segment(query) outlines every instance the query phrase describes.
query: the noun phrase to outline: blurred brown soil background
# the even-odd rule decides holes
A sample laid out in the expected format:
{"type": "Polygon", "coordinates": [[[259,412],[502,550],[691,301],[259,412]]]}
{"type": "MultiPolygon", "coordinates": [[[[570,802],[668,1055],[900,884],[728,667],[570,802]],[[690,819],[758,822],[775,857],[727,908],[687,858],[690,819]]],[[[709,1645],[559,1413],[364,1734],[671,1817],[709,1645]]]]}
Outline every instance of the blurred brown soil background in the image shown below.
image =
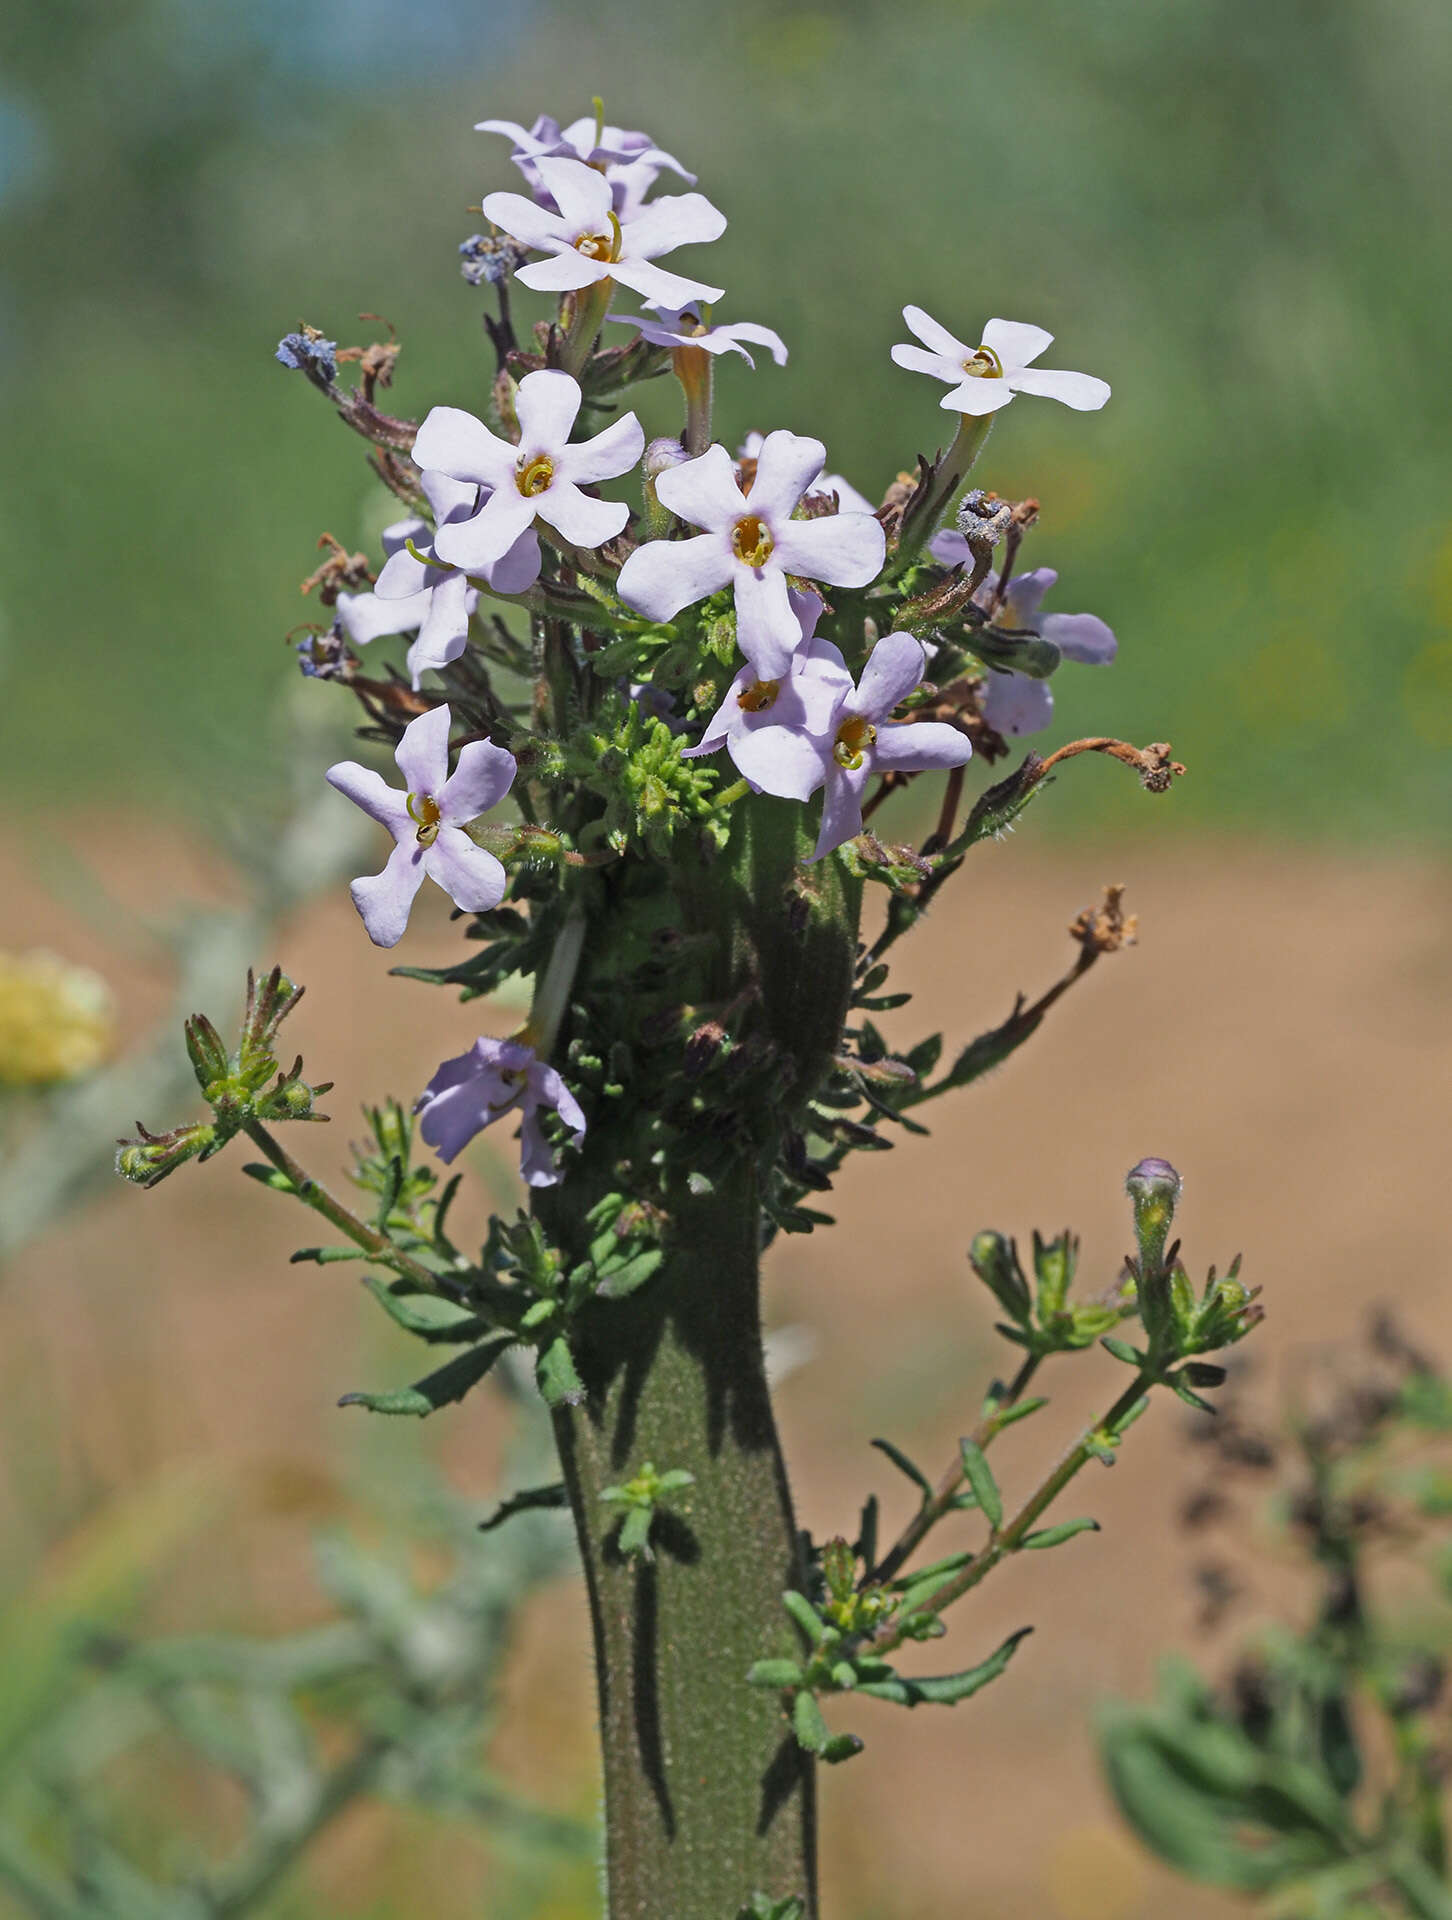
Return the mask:
{"type": "MultiPolygon", "coordinates": [[[[1054,980],[1072,956],[1066,925],[1110,881],[1126,881],[1142,944],[1103,961],[1020,1054],[985,1084],[932,1110],[933,1136],[851,1164],[833,1203],[839,1229],[779,1244],[769,1259],[770,1323],[810,1331],[816,1351],[782,1386],[778,1403],[800,1516],[821,1537],[854,1530],[859,1499],[875,1487],[889,1528],[907,1514],[909,1488],[867,1443],[885,1434],[935,1473],[950,1460],[988,1379],[1010,1363],[963,1253],[974,1230],[1082,1232],[1081,1287],[1108,1284],[1129,1242],[1123,1174],[1143,1154],[1168,1156],[1187,1177],[1180,1225],[1193,1272],[1242,1250],[1270,1317],[1252,1344],[1258,1388],[1281,1392],[1315,1346],[1355,1338],[1373,1301],[1392,1302],[1415,1339],[1450,1360],[1449,1281],[1437,1208],[1447,1183],[1452,900],[1439,862],[1199,843],[1044,848],[1028,826],[1012,843],[980,850],[893,972],[918,998],[882,1024],[903,1045],[940,1026],[951,1049],[1054,980]]],[[[370,1483],[405,1461],[433,1458],[486,1511],[501,1461],[501,1419],[485,1397],[417,1426],[335,1409],[340,1392],[407,1379],[419,1351],[383,1324],[348,1268],[289,1267],[287,1253],[315,1237],[306,1217],[238,1178],[240,1148],[150,1195],[115,1190],[16,1260],[0,1293],[0,1551],[19,1566],[63,1555],[66,1535],[110,1496],[197,1461],[215,1484],[214,1516],[168,1566],[148,1618],[159,1631],[282,1629],[322,1616],[308,1541],[331,1516],[367,1520],[370,1483]]],[[[1185,1437],[1191,1415],[1167,1399],[1130,1435],[1115,1471],[1091,1470],[1055,1514],[1095,1513],[1104,1532],[1006,1565],[953,1617],[949,1642],[921,1650],[923,1671],[971,1664],[1017,1626],[1036,1627],[1003,1680],[954,1712],[837,1702],[829,1717],[867,1737],[866,1754],[823,1778],[825,1907],[834,1920],[913,1920],[923,1914],[1101,1920],[1230,1915],[1240,1905],[1164,1875],[1124,1836],[1098,1778],[1088,1721],[1097,1699],[1145,1692],[1162,1651],[1186,1647],[1214,1671],[1287,1586],[1263,1531],[1241,1605],[1207,1638],[1192,1577],[1203,1543],[1185,1534],[1178,1512],[1203,1467],[1185,1437]]],[[[315,1077],[335,1077],[334,1125],[293,1136],[320,1175],[336,1175],[362,1098],[411,1093],[479,1029],[478,1011],[388,974],[339,891],[280,931],[275,954],[310,989],[292,1029],[315,1077]]],[[[538,1605],[517,1653],[496,1763],[555,1805],[585,1812],[593,1805],[592,1700],[582,1593],[565,1581],[538,1605]]],[[[474,1837],[390,1811],[351,1817],[307,1869],[317,1907],[357,1912],[359,1875],[373,1875],[371,1913],[487,1914],[487,1870],[474,1837]],[[409,1856],[392,1905],[388,1860],[409,1856]]],[[[1,864],[8,946],[46,945],[109,975],[130,1035],[166,1011],[166,976],[46,893],[20,849],[1,864]]],[[[1113,1389],[1115,1364],[1099,1353],[1045,1369],[1053,1406],[1006,1437],[995,1457],[1010,1500],[1022,1493],[1113,1389]]],[[[108,828],[103,875],[118,900],[150,910],[219,888],[197,849],[108,828]]],[[[510,1193],[508,1142],[474,1150],[475,1214],[510,1193]]],[[[443,913],[417,918],[407,958],[425,964],[450,950],[443,913]]],[[[579,1888],[543,1911],[561,1920],[590,1911],[579,1888]]],[[[943,1533],[942,1553],[973,1538],[967,1515],[943,1533]]]]}

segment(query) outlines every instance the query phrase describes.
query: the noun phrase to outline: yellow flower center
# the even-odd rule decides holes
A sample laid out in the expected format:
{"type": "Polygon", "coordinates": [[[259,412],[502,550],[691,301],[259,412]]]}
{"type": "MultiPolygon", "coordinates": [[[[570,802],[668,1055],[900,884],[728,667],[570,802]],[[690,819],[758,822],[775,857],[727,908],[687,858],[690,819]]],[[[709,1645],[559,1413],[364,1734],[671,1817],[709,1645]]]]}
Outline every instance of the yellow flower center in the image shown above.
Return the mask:
{"type": "Polygon", "coordinates": [[[981,344],[967,361],[963,362],[963,368],[968,377],[995,378],[1003,378],[1004,374],[1001,360],[994,350],[981,344]]]}
{"type": "Polygon", "coordinates": [[[417,823],[416,841],[419,846],[426,848],[432,846],[438,837],[441,821],[441,812],[437,803],[431,796],[409,793],[406,804],[409,817],[417,823]]]}
{"type": "Polygon", "coordinates": [[[555,471],[553,460],[547,454],[537,454],[532,457],[521,453],[516,463],[517,471],[516,485],[522,496],[532,498],[544,493],[552,484],[555,471]]]}
{"type": "Polygon", "coordinates": [[[873,745],[877,737],[877,728],[861,716],[853,715],[843,722],[837,732],[832,754],[837,764],[846,770],[857,770],[862,767],[865,751],[873,745]]]}
{"type": "Polygon", "coordinates": [[[589,259],[610,263],[618,261],[623,241],[623,236],[618,216],[612,211],[609,215],[611,232],[585,232],[578,235],[573,242],[574,249],[589,259]]]}
{"type": "Polygon", "coordinates": [[[737,522],[732,535],[732,544],[735,555],[744,564],[754,569],[765,565],[774,549],[774,542],[764,522],[758,516],[748,515],[737,522]]]}
{"type": "Polygon", "coordinates": [[[745,712],[754,713],[769,709],[775,702],[779,693],[779,682],[775,680],[758,680],[738,694],[738,705],[745,712]]]}

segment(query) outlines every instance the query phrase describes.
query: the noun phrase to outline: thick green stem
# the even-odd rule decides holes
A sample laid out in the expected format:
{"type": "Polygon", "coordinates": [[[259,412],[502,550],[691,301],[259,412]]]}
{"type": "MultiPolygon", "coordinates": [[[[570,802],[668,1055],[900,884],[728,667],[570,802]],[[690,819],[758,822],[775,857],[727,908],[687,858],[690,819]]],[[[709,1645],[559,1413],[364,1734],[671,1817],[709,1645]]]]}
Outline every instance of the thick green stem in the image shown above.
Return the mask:
{"type": "MultiPolygon", "coordinates": [[[[556,1432],[586,1571],[595,1644],[604,1768],[610,1920],[731,1920],[758,1890],[778,1899],[795,1894],[816,1914],[813,1762],[797,1746],[775,1696],[748,1687],[744,1676],[754,1660],[800,1652],[780,1603],[784,1588],[801,1585],[799,1546],[764,1373],[758,1306],[759,1216],[751,1164],[704,1197],[675,1196],[664,1264],[648,1286],[624,1302],[599,1302],[577,1325],[576,1357],[589,1397],[556,1417],[556,1432]],[[660,1471],[686,1469],[695,1483],[681,1505],[656,1515],[649,1560],[619,1552],[619,1509],[601,1501],[603,1488],[629,1479],[647,1459],[660,1471]]],[[[551,1236],[568,1246],[587,1233],[566,1189],[538,1196],[551,1236]]]]}

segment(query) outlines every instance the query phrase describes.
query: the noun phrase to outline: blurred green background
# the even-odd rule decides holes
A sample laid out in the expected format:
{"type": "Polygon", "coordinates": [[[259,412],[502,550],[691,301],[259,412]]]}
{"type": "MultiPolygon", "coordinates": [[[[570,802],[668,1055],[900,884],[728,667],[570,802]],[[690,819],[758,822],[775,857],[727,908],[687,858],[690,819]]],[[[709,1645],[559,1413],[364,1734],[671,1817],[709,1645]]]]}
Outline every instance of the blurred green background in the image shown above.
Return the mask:
{"type": "MultiPolygon", "coordinates": [[[[1176,825],[1434,840],[1452,824],[1452,545],[1447,532],[1441,367],[1450,265],[1444,118],[1452,17],[1442,0],[1196,0],[1166,8],[1125,0],[995,7],[958,0],[861,0],[842,6],[493,4],[489,1],[12,0],[0,33],[0,312],[5,562],[0,574],[0,784],[11,807],[131,800],[194,823],[250,804],[273,768],[263,737],[296,669],[281,636],[313,610],[296,593],[324,527],[354,546],[389,516],[356,444],[271,356],[277,337],[304,317],[343,341],[370,335],[358,312],[386,313],[404,340],[396,410],[481,402],[491,363],[454,255],[484,191],[516,184],[504,140],[471,131],[477,117],[584,113],[592,93],[681,156],[732,222],[709,267],[729,290],[720,312],[776,325],[793,350],[785,372],[732,363],[721,380],[721,437],[782,423],[828,440],[831,464],[871,492],[944,434],[936,387],[889,364],[903,302],[918,302],[968,335],[991,312],[1045,323],[1058,337],[1049,361],[1107,376],[1116,395],[1102,416],[1020,405],[999,424],[980,472],[986,484],[1044,501],[1029,559],[1061,569],[1054,607],[1098,611],[1122,640],[1114,670],[1062,675],[1054,740],[1093,730],[1169,740],[1193,768],[1173,802],[1176,825]]],[[[1043,820],[1062,832],[1143,816],[1133,785],[1102,770],[1043,820]]],[[[663,381],[646,405],[664,428],[674,399],[663,381]]]]}

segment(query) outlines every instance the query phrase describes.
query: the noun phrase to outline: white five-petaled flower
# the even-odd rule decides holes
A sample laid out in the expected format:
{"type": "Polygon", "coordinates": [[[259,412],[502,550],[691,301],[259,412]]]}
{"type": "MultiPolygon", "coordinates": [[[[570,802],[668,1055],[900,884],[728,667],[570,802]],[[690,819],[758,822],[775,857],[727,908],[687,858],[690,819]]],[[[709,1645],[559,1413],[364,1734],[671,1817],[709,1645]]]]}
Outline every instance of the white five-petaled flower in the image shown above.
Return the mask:
{"type": "MultiPolygon", "coordinates": [[[[387,558],[372,594],[338,594],[337,615],[346,637],[359,646],[384,635],[412,633],[417,636],[406,657],[415,690],[424,672],[443,668],[462,653],[478,595],[462,571],[432,564],[434,529],[421,519],[408,519],[383,529],[381,540],[387,558]]],[[[523,593],[538,577],[541,562],[537,536],[528,529],[493,567],[479,570],[492,586],[505,593],[523,593]]],[[[479,488],[436,472],[423,472],[420,483],[438,527],[473,516],[479,508],[479,488]]]]}
{"type": "Polygon", "coordinates": [[[521,1172],[530,1187],[553,1185],[561,1176],[539,1121],[539,1108],[554,1109],[570,1130],[573,1144],[578,1145],[587,1129],[584,1113],[556,1070],[538,1060],[534,1047],[523,1037],[506,1040],[481,1037],[469,1051],[443,1062],[415,1104],[421,1135],[447,1165],[484,1128],[514,1113],[521,1117],[521,1172]]]}
{"type": "Polygon", "coordinates": [[[662,169],[669,168],[693,186],[696,178],[645,133],[597,123],[593,118],[579,118],[563,129],[549,116],[539,116],[530,130],[510,121],[494,119],[476,123],[476,130],[505,134],[515,143],[511,158],[523,174],[536,198],[551,208],[556,203],[540,177],[536,163],[540,157],[576,158],[601,172],[611,187],[615,213],[622,217],[639,208],[662,169]]]}
{"type": "MultiPolygon", "coordinates": [[[[1038,568],[1013,576],[1005,593],[999,598],[997,572],[990,573],[974,595],[975,602],[991,615],[999,628],[1033,634],[1053,642],[1065,659],[1088,665],[1112,664],[1117,652],[1117,637],[1103,620],[1092,614],[1040,613],[1040,603],[1059,578],[1054,568],[1038,568]]],[[[1013,670],[987,672],[981,710],[988,725],[1008,738],[1043,731],[1051,722],[1055,705],[1050,683],[1013,670]]],[[[971,564],[972,559],[964,535],[945,529],[928,544],[931,554],[945,565],[971,564]]]]}
{"type": "Polygon", "coordinates": [[[519,269],[516,279],[536,291],[566,292],[611,279],[634,290],[643,300],[677,308],[693,299],[718,300],[723,290],[656,266],[655,259],[681,246],[714,241],[726,229],[726,218],[700,193],[666,196],[622,214],[615,211],[610,183],[598,171],[578,160],[546,157],[533,162],[559,212],[551,212],[521,195],[504,192],[487,195],[482,204],[484,216],[521,244],[552,257],[519,269]]]}
{"type": "Polygon", "coordinates": [[[412,904],[426,876],[434,880],[464,912],[491,911],[503,897],[507,877],[499,860],[471,840],[462,828],[503,799],[513,781],[517,766],[513,754],[486,741],[471,741],[461,749],[454,775],[447,773],[451,709],[446,704],[429,710],[407,726],[394,754],[405,781],[404,791],[389,787],[380,774],[351,761],[336,764],[325,774],[329,783],[391,832],[397,845],[381,873],[353,881],[350,895],[374,944],[392,948],[406,929],[412,904]]]}
{"type": "Polygon", "coordinates": [[[630,515],[624,503],[602,501],[581,491],[582,485],[617,477],[635,465],[644,449],[644,432],[632,411],[590,440],[572,443],[569,437],[583,398],[577,381],[561,370],[540,370],[524,376],[515,395],[521,438],[517,447],[499,438],[470,413],[447,405],[433,408],[420,427],[414,447],[418,464],[481,488],[481,504],[469,517],[453,519],[438,528],[433,549],[439,558],[468,572],[486,572],[507,556],[539,517],[570,545],[594,549],[622,531],[630,515]]]}
{"type": "Polygon", "coordinates": [[[1035,368],[1031,364],[1050,344],[1054,336],[1037,326],[994,318],[984,328],[981,342],[976,348],[961,341],[919,307],[909,305],[902,310],[904,320],[923,345],[895,344],[890,357],[901,367],[931,375],[953,388],[939,403],[945,409],[968,415],[986,415],[1006,405],[1019,391],[1054,398],[1078,411],[1099,410],[1110,396],[1110,386],[1096,377],[1076,372],[1035,368]]]}
{"type": "Polygon", "coordinates": [[[612,320],[637,327],[643,338],[655,345],[677,349],[697,349],[714,356],[729,352],[739,353],[754,370],[755,363],[744,342],[767,348],[778,366],[786,364],[788,350],[778,334],[763,325],[747,322],[711,325],[704,322],[696,305],[692,303],[680,309],[660,307],[655,315],[611,315],[612,320]]]}
{"type": "Polygon", "coordinates": [[[690,539],[649,541],[629,555],[618,578],[620,598],[651,620],[663,621],[730,583],[734,590],[738,645],[760,680],[781,680],[803,638],[788,592],[787,575],[849,588],[868,585],[881,569],[885,553],[884,529],[872,515],[851,512],[798,521],[791,516],[803,495],[813,487],[826,459],[823,444],[814,439],[777,429],[762,441],[749,493],[739,486],[730,454],[720,445],[657,476],[656,497],[670,512],[705,531],[690,539]]]}
{"type": "MultiPolygon", "coordinates": [[[[809,492],[821,496],[836,496],[838,511],[876,514],[877,506],[843,476],[823,472],[812,484],[809,492]]],[[[746,483],[748,476],[753,477],[765,436],[754,430],[748,433],[736,452],[736,468],[738,480],[746,483]]]]}
{"type": "Polygon", "coordinates": [[[791,660],[790,671],[777,680],[761,680],[749,664],[736,676],[697,745],[683,749],[682,758],[696,758],[717,752],[724,745],[739,773],[757,790],[804,802],[822,781],[822,761],[817,739],[828,734],[839,702],[852,688],[851,676],[838,649],[813,635],[824,604],[817,595],[792,591],[791,598],[803,641],[791,660]]]}

